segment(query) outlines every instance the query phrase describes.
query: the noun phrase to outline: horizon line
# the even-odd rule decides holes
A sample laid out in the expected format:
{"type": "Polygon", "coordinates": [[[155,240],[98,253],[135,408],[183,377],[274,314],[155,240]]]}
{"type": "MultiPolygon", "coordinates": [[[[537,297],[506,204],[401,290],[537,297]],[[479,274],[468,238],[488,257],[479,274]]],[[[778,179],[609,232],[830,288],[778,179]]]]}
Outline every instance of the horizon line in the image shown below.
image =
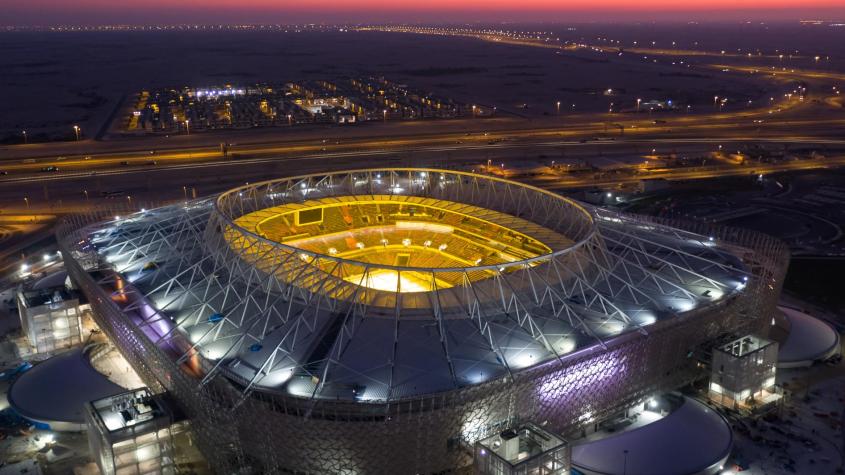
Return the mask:
{"type": "Polygon", "coordinates": [[[725,20],[709,19],[665,19],[643,20],[601,19],[591,20],[583,19],[569,20],[543,20],[535,19],[513,20],[486,20],[445,22],[431,21],[300,21],[290,22],[257,22],[243,21],[221,22],[207,21],[199,22],[183,21],[161,22],[103,22],[97,23],[65,22],[35,24],[19,23],[0,24],[1,29],[20,28],[79,28],[83,29],[100,28],[162,28],[187,27],[218,28],[222,27],[235,28],[325,27],[329,28],[371,26],[421,26],[444,27],[467,26],[524,25],[552,25],[556,26],[575,25],[641,25],[664,24],[708,24],[713,25],[784,24],[819,25],[845,22],[845,16],[841,19],[808,17],[791,19],[782,18],[766,19],[761,18],[757,19],[750,18],[725,20]]]}

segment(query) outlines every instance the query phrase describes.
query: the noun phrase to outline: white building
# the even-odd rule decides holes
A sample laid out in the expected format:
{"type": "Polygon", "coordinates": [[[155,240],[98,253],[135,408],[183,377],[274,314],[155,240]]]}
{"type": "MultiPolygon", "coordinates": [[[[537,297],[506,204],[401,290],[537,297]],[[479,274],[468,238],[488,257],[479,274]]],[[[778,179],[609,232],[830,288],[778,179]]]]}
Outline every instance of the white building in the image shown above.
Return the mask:
{"type": "Polygon", "coordinates": [[[94,401],[86,405],[86,419],[88,427],[89,446],[102,475],[167,474],[178,473],[179,456],[177,446],[185,445],[177,442],[178,437],[187,437],[188,427],[186,422],[177,420],[171,408],[160,395],[154,395],[146,388],[141,388],[124,393],[94,401]]]}
{"type": "Polygon", "coordinates": [[[773,403],[780,399],[781,392],[775,385],[776,368],[778,355],[778,343],[752,335],[748,335],[714,349],[712,364],[712,371],[710,387],[710,399],[719,404],[732,409],[752,409],[773,403]]]}
{"type": "Polygon", "coordinates": [[[20,287],[16,294],[16,298],[23,331],[32,349],[36,353],[50,352],[75,346],[82,343],[81,311],[78,296],[70,287],[65,274],[61,273],[57,277],[65,276],[65,282],[55,286],[56,277],[49,276],[38,281],[27,289],[20,287]]]}

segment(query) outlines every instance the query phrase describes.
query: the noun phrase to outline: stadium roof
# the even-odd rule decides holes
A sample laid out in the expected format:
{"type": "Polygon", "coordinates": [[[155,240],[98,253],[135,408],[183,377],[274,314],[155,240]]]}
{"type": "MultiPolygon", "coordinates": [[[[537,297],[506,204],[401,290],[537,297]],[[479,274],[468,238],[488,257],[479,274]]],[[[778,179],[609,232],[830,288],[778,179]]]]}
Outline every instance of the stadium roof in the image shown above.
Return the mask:
{"type": "Polygon", "coordinates": [[[602,346],[610,339],[631,331],[646,333],[653,322],[717,306],[743,290],[748,274],[737,256],[742,249],[729,249],[712,239],[610,211],[588,207],[546,191],[502,179],[454,171],[407,169],[379,169],[293,177],[245,186],[216,197],[144,212],[90,228],[89,240],[80,244],[80,254],[100,261],[100,284],[114,290],[113,299],[151,338],[208,379],[222,373],[239,383],[246,393],[255,389],[281,391],[299,397],[368,401],[389,401],[451,390],[505,377],[537,364],[566,357],[586,347],[602,346]],[[479,208],[529,223],[547,235],[562,236],[549,251],[522,259],[454,267],[416,267],[361,260],[271,239],[237,220],[263,210],[315,200],[341,200],[348,196],[391,197],[401,201],[411,196],[479,208]],[[429,291],[402,292],[364,285],[368,273],[407,273],[433,283],[429,291]],[[442,289],[436,283],[447,278],[455,284],[442,289]]]}

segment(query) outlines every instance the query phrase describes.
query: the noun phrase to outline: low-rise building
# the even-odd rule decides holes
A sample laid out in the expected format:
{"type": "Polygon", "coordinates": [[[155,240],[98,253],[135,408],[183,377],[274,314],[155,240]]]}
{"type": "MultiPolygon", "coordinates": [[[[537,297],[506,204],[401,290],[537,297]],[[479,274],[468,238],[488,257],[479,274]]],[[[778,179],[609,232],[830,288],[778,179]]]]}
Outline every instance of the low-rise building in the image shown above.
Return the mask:
{"type": "Polygon", "coordinates": [[[713,352],[712,371],[709,394],[711,400],[727,408],[739,410],[751,410],[777,402],[782,397],[782,392],[775,384],[778,349],[778,343],[752,335],[748,335],[715,348],[713,352]]]}
{"type": "MultiPolygon", "coordinates": [[[[187,460],[196,460],[196,450],[189,449],[190,444],[186,444],[179,440],[189,437],[189,423],[178,415],[163,395],[154,395],[145,387],[91,402],[86,407],[89,443],[93,457],[103,475],[121,475],[154,473],[161,474],[171,474],[180,473],[180,465],[188,464],[187,460]]],[[[192,470],[201,469],[203,464],[192,462],[192,470]]]]}
{"type": "Polygon", "coordinates": [[[57,276],[48,276],[30,285],[19,287],[16,296],[23,331],[33,352],[44,353],[68,348],[82,343],[81,310],[79,296],[66,278],[66,274],[62,272],[57,276]],[[54,277],[65,277],[63,281],[54,277]]]}
{"type": "Polygon", "coordinates": [[[566,475],[570,473],[571,459],[571,448],[565,440],[531,423],[524,423],[476,442],[475,447],[475,473],[479,475],[522,475],[526,474],[549,475],[566,475]]]}

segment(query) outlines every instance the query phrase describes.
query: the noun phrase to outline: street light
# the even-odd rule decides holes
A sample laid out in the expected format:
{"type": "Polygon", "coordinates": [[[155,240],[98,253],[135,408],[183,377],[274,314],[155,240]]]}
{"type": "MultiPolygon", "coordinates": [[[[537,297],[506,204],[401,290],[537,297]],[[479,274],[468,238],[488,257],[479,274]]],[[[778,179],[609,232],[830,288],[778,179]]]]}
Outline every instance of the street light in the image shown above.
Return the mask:
{"type": "Polygon", "coordinates": [[[292,116],[293,115],[289,114],[287,116],[289,126],[292,125],[292,116]]]}
{"type": "Polygon", "coordinates": [[[472,117],[475,118],[476,114],[477,105],[472,105],[472,117]]]}
{"type": "Polygon", "coordinates": [[[28,142],[28,138],[26,130],[23,130],[22,132],[24,143],[25,144],[29,143],[28,142]]]}
{"type": "Polygon", "coordinates": [[[639,98],[637,100],[637,112],[639,113],[640,111],[640,107],[642,100],[643,99],[639,98]]]}
{"type": "Polygon", "coordinates": [[[83,190],[84,196],[85,196],[85,200],[88,201],[89,197],[88,192],[87,190],[83,190]]]}
{"type": "Polygon", "coordinates": [[[190,128],[189,123],[190,125],[190,119],[186,119],[185,122],[186,127],[186,131],[187,135],[190,135],[190,128]]]}
{"type": "Polygon", "coordinates": [[[560,115],[560,111],[561,101],[557,101],[556,103],[556,107],[557,115],[560,115]]]}
{"type": "Polygon", "coordinates": [[[74,125],[73,127],[75,134],[76,138],[76,142],[80,140],[80,128],[78,125],[74,125]]]}
{"type": "Polygon", "coordinates": [[[24,200],[26,204],[27,210],[31,209],[30,208],[30,203],[28,199],[28,197],[24,197],[24,200]]]}
{"type": "Polygon", "coordinates": [[[384,109],[383,112],[383,121],[386,122],[388,113],[387,109],[384,109]]]}

